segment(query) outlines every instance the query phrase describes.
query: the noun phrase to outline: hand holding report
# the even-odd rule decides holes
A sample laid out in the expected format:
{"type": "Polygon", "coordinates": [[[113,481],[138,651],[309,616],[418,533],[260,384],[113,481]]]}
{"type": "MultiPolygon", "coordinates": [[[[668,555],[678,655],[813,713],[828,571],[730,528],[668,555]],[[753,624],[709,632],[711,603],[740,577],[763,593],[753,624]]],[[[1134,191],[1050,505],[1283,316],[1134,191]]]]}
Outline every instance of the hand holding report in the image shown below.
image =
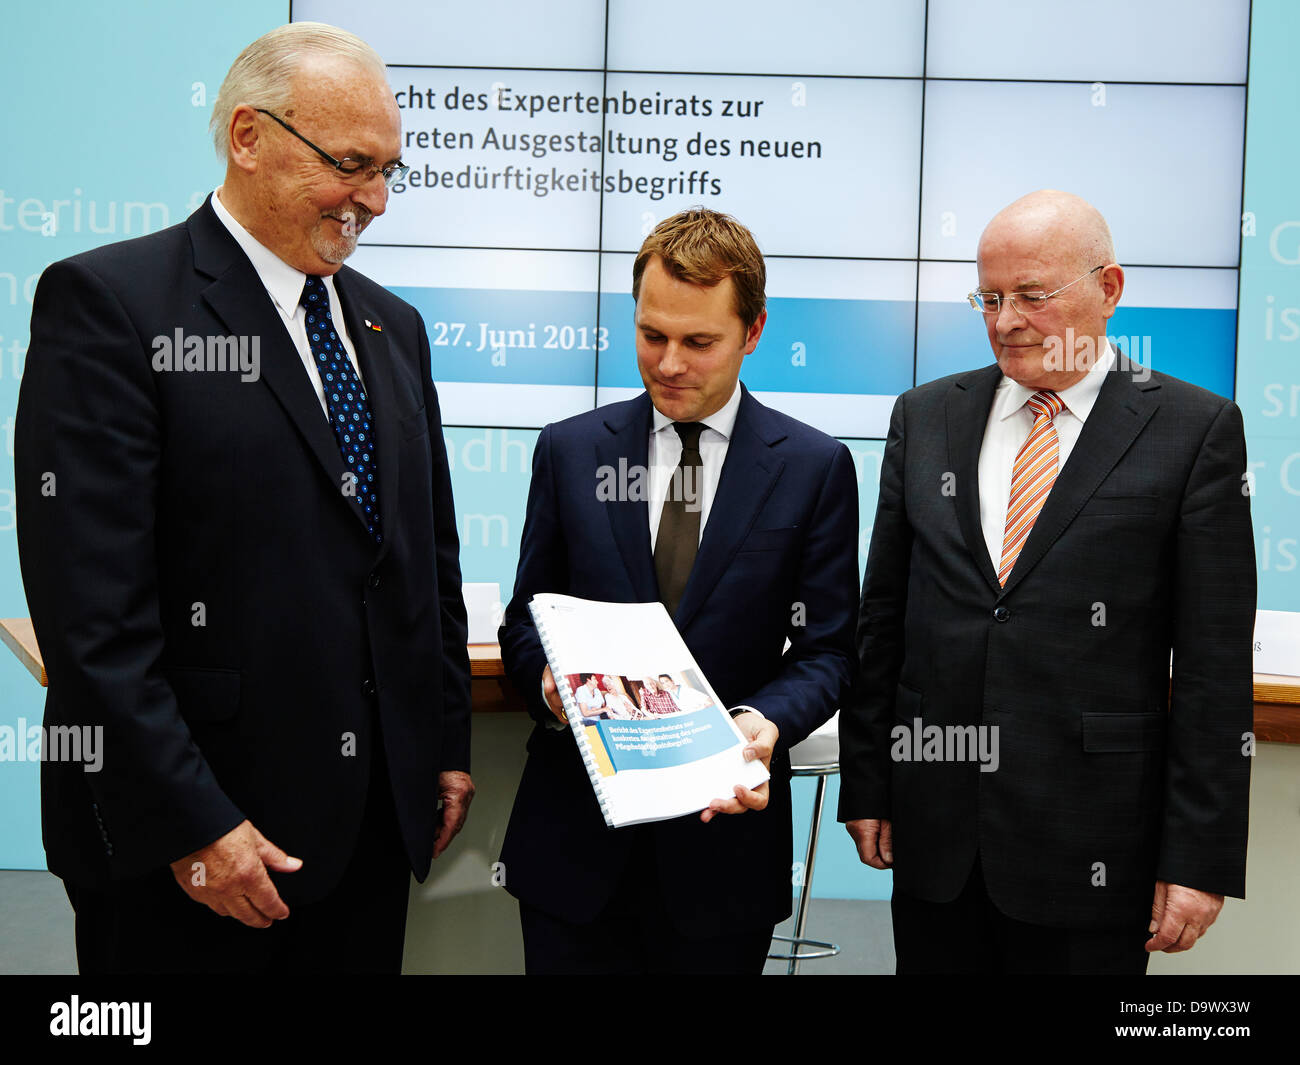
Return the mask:
{"type": "MultiPolygon", "coordinates": [[[[736,726],[749,741],[742,755],[749,761],[759,761],[770,773],[770,761],[779,732],[774,724],[755,713],[738,714],[733,720],[736,726]]],[[[734,787],[735,799],[715,799],[701,814],[701,820],[706,823],[717,813],[735,814],[751,810],[761,810],[766,807],[768,799],[768,786],[766,782],[753,789],[738,785],[734,787]]]]}
{"type": "Polygon", "coordinates": [[[776,727],[756,713],[740,715],[734,722],[699,669],[661,603],[620,604],[595,602],[561,595],[535,595],[530,606],[562,704],[608,826],[613,827],[676,817],[702,810],[705,822],[718,812],[735,813],[766,806],[767,762],[776,739],[776,727]]]}

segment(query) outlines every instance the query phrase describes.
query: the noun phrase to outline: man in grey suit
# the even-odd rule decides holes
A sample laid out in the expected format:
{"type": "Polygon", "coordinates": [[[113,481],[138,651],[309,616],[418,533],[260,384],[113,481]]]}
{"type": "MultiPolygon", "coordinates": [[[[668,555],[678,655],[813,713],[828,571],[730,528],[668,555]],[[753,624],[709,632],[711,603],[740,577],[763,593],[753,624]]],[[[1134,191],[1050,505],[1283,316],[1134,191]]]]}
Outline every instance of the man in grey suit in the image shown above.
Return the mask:
{"type": "Polygon", "coordinates": [[[982,314],[997,364],[932,382],[901,395],[892,416],[858,625],[860,686],[842,715],[842,783],[840,812],[865,864],[894,870],[894,930],[899,972],[1144,972],[1151,950],[1188,950],[1218,916],[1225,895],[1244,896],[1252,704],[1251,638],[1255,604],[1255,573],[1241,414],[1235,403],[1172,377],[1129,364],[1104,336],[1125,284],[1103,216],[1077,196],[1047,190],[1024,197],[997,214],[980,239],[974,308],[982,314]]]}

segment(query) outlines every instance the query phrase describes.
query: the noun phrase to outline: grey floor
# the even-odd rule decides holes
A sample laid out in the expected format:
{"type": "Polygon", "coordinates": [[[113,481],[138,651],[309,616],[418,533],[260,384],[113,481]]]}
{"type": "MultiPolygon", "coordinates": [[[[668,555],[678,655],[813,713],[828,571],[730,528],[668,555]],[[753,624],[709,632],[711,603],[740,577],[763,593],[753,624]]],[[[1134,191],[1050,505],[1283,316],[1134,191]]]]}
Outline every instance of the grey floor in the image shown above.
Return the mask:
{"type": "Polygon", "coordinates": [[[77,970],[73,934],[73,912],[61,881],[48,872],[0,870],[0,974],[75,974],[77,970]]]}
{"type": "MultiPolygon", "coordinates": [[[[842,950],[838,956],[800,962],[799,975],[894,974],[895,962],[889,901],[824,900],[814,899],[810,905],[805,934],[810,938],[839,945],[842,950]]],[[[787,973],[788,962],[769,961],[764,971],[767,975],[787,973]]],[[[776,934],[791,935],[793,920],[778,926],[776,934]]],[[[788,949],[787,945],[774,942],[774,949],[788,949]]]]}
{"type": "MultiPolygon", "coordinates": [[[[0,974],[75,974],[76,964],[73,936],[73,914],[60,880],[46,872],[0,870],[0,974]]],[[[892,973],[894,961],[888,903],[815,899],[810,909],[807,935],[840,945],[843,951],[836,957],[802,962],[801,975],[892,973]]],[[[785,973],[788,963],[771,961],[764,972],[771,974],[785,973]]],[[[789,935],[791,922],[786,922],[776,931],[789,935]]]]}

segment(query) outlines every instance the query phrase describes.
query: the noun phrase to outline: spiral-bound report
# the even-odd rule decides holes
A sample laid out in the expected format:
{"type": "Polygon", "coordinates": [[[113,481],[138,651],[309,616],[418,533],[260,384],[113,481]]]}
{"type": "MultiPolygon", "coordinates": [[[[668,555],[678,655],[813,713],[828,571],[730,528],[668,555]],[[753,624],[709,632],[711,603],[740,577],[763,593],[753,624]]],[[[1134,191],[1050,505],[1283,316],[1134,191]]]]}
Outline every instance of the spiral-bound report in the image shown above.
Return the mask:
{"type": "Polygon", "coordinates": [[[576,743],[606,821],[612,827],[673,818],[705,809],[712,800],[734,798],[734,785],[755,788],[770,777],[761,761],[744,761],[745,739],[694,660],[661,603],[604,603],[555,594],[538,594],[529,604],[576,743]]]}

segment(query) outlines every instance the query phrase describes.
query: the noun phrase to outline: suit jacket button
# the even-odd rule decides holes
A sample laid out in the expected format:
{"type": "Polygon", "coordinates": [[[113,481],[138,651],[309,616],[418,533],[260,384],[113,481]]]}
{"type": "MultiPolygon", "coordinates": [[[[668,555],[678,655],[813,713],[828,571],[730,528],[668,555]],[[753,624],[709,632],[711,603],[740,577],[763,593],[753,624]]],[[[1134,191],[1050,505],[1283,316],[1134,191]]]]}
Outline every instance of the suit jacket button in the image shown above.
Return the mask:
{"type": "Polygon", "coordinates": [[[993,617],[995,621],[1002,623],[1009,621],[1011,617],[1011,612],[1006,606],[998,606],[993,612],[993,617]]]}
{"type": "Polygon", "coordinates": [[[380,586],[381,580],[380,576],[376,573],[371,573],[368,579],[369,588],[376,589],[380,586]]]}
{"type": "Polygon", "coordinates": [[[375,691],[375,684],[371,678],[367,678],[363,681],[362,688],[362,694],[368,697],[374,695],[375,691]]]}

